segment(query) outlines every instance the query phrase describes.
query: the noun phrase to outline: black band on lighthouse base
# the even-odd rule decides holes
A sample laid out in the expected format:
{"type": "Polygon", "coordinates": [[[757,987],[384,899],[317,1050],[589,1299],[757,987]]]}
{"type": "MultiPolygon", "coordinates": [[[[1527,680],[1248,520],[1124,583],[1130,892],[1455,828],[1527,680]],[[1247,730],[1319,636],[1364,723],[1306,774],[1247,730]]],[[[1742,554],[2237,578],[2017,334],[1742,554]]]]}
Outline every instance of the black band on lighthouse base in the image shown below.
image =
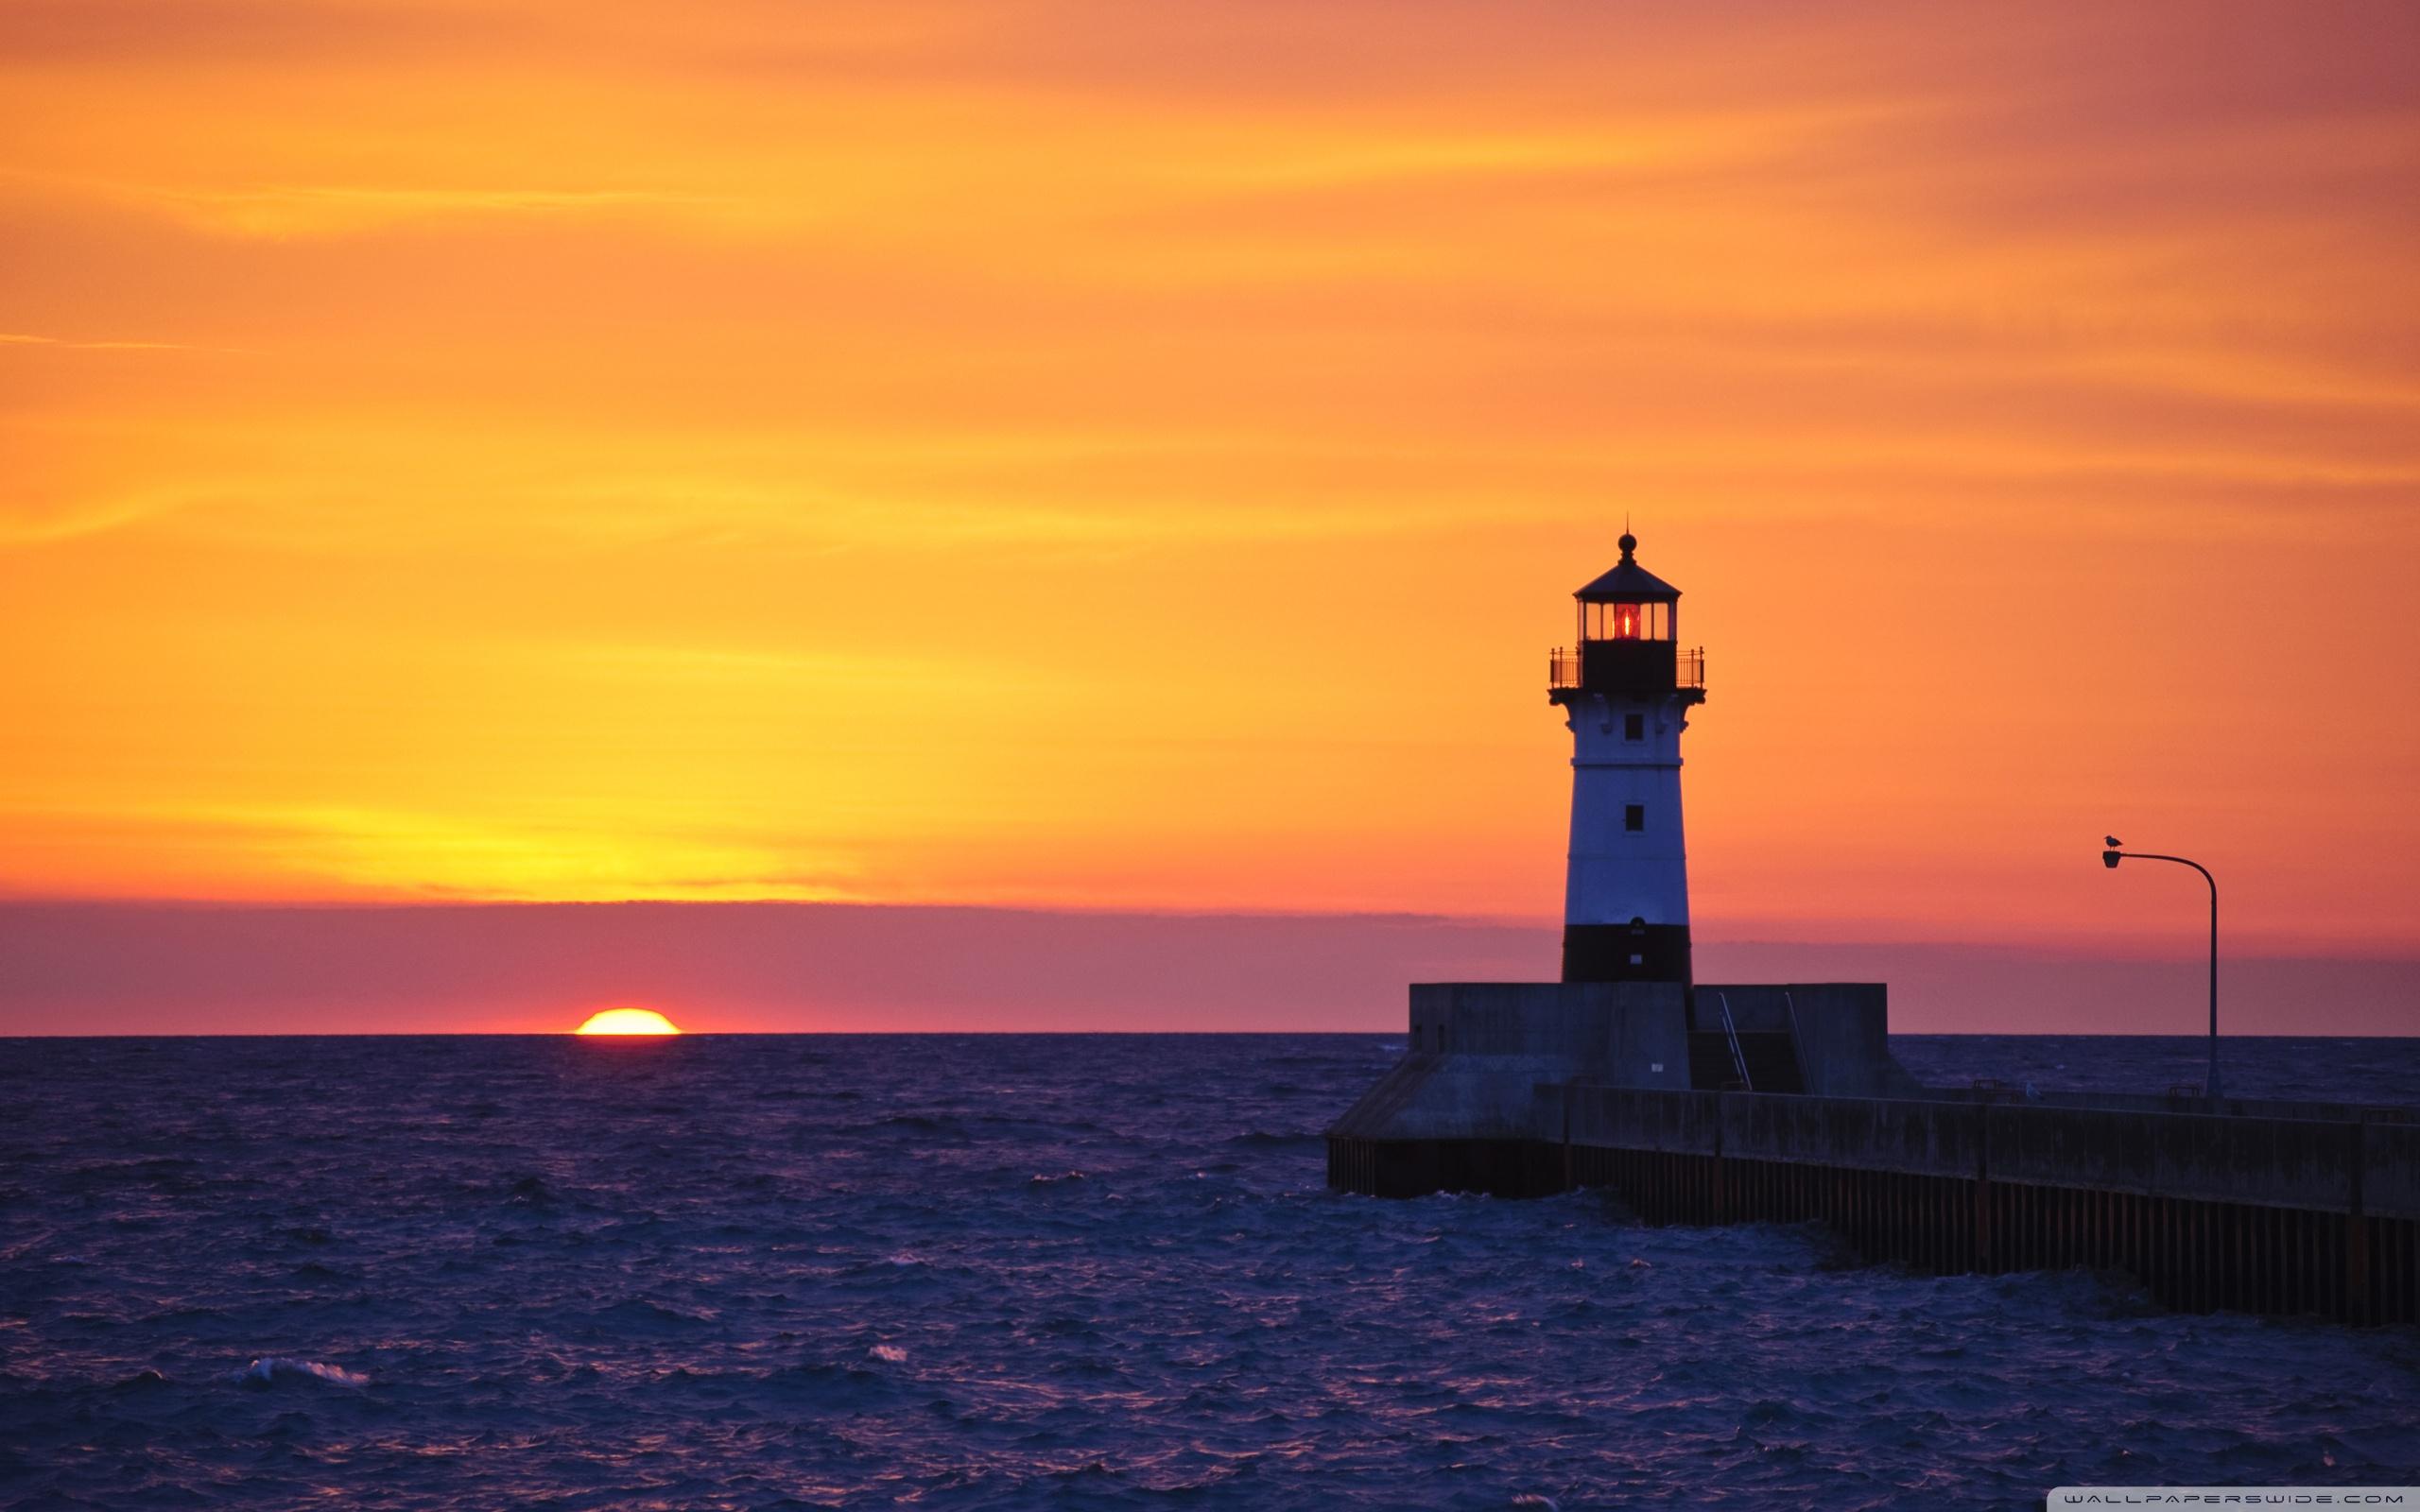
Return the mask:
{"type": "Polygon", "coordinates": [[[1566,924],[1564,935],[1562,980],[1565,982],[1651,981],[1688,984],[1692,981],[1688,926],[1623,924],[1619,925],[1566,924]]]}

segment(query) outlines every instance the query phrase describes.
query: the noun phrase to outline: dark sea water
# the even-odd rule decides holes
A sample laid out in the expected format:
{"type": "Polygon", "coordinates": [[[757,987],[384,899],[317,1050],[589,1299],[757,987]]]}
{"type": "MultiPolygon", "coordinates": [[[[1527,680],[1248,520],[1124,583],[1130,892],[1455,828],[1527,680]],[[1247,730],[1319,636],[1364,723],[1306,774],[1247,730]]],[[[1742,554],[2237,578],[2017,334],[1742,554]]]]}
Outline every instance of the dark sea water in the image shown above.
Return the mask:
{"type": "MultiPolygon", "coordinates": [[[[2303,1321],[2161,1314],[2113,1277],[1936,1278],[1851,1263],[1815,1228],[1646,1228],[1602,1198],[1377,1200],[1327,1194],[1319,1132],[1400,1050],[1401,1037],[1011,1037],[0,1040],[0,1503],[12,1507],[776,1508],[819,1506],[1334,1508],[1713,1505],[1786,1508],[2035,1506],[2053,1484],[2420,1482],[2420,1335],[2303,1321]]],[[[1899,1039],[1899,1054],[1924,1078],[2155,1091],[2199,1074],[2196,1040],[1899,1039]]],[[[2420,1085],[2420,1041],[2268,1040],[2231,1046],[2231,1091],[2410,1101],[2420,1085]]]]}

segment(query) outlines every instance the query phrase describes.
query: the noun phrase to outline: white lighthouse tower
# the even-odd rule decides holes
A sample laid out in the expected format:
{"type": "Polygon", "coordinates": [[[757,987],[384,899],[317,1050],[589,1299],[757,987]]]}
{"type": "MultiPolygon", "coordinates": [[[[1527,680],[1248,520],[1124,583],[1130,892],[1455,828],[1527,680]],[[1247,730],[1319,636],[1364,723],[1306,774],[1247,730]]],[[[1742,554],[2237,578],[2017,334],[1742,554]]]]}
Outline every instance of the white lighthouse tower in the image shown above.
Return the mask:
{"type": "Polygon", "coordinates": [[[1691,983],[1687,887],[1680,777],[1680,743],[1688,710],[1704,699],[1703,649],[1681,653],[1676,643],[1678,591],[1635,563],[1635,536],[1623,534],[1619,564],[1578,591],[1579,640],[1576,651],[1556,650],[1550,661],[1550,700],[1563,709],[1574,736],[1574,776],[1562,969],[1564,982],[1644,981],[1691,983]]]}

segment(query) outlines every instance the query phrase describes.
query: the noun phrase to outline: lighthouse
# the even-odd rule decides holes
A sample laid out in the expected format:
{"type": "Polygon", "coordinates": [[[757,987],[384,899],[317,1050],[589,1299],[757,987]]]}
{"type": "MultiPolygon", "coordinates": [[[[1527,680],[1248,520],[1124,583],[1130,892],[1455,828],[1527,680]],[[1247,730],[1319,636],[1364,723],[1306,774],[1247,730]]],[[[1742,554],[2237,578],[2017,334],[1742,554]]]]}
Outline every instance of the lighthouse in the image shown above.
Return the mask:
{"type": "Polygon", "coordinates": [[[1551,655],[1549,700],[1563,711],[1574,739],[1572,804],[1562,961],[1564,982],[1651,981],[1689,985],[1691,977],[1686,870],[1681,788],[1681,740],[1689,709],[1704,700],[1703,650],[1681,651],[1677,640],[1678,590],[1637,564],[1635,536],[1624,533],[1617,564],[1578,591],[1578,644],[1551,655]]]}
{"type": "MultiPolygon", "coordinates": [[[[1415,1195],[1446,1189],[1521,1196],[1592,1185],[1699,1192],[1714,1214],[1741,1215],[1742,1182],[1802,1159],[1824,1117],[1822,1099],[1911,1098],[1927,1095],[1889,1053],[1887,987],[1876,983],[1700,983],[1692,971],[1680,772],[1687,714],[1705,698],[1703,653],[1678,645],[1678,591],[1637,563],[1635,537],[1623,533],[1618,564],[1577,591],[1577,644],[1550,654],[1549,696],[1573,732],[1572,803],[1561,981],[1412,983],[1403,1056],[1326,1133],[1331,1187],[1379,1195],[1415,1195]],[[1793,1108],[1748,1117],[1735,1094],[1788,1097],[1793,1108]],[[1684,1148],[1689,1157],[1642,1186],[1640,1172],[1684,1148]],[[1755,1156],[1738,1142],[1768,1134],[1773,1142],[1755,1156]]],[[[1885,1116],[1852,1101],[1839,1125],[1869,1158],[1885,1116]]]]}

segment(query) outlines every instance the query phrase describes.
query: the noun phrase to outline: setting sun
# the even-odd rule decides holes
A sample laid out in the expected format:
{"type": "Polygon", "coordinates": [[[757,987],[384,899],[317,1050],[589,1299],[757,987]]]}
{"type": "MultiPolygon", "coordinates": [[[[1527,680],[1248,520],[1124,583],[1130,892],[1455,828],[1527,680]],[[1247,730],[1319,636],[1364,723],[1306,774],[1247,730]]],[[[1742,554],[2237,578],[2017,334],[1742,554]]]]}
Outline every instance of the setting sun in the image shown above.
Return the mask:
{"type": "Polygon", "coordinates": [[[683,1032],[663,1015],[652,1010],[634,1008],[613,1008],[594,1014],[574,1032],[582,1036],[675,1036],[683,1032]]]}

